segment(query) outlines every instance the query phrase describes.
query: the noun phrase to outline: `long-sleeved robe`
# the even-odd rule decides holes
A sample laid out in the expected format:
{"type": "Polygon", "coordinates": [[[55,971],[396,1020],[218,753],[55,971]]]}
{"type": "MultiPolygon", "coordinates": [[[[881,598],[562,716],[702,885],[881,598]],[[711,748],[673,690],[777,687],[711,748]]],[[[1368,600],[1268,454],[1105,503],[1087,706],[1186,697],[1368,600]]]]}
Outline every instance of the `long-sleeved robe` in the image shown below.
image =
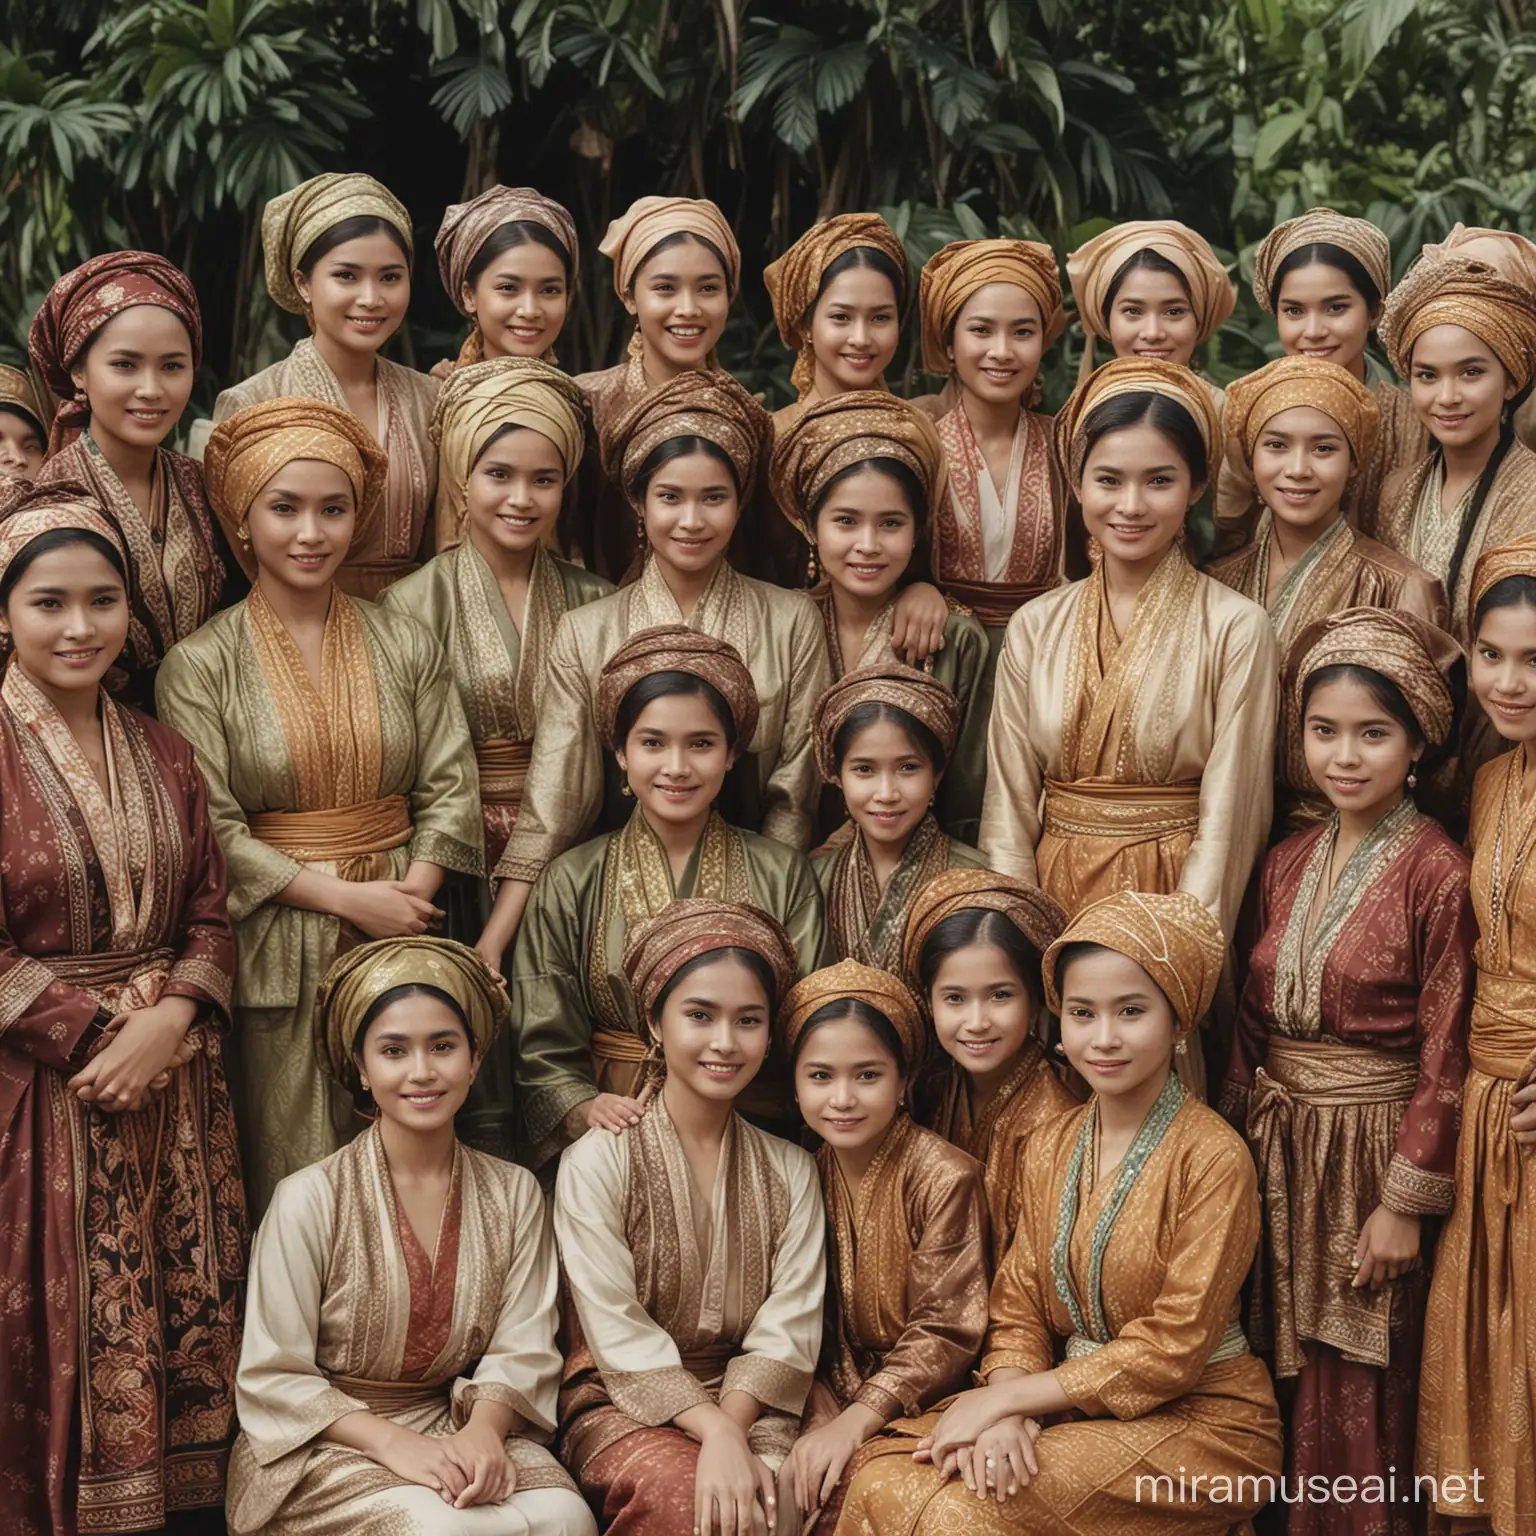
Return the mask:
{"type": "Polygon", "coordinates": [[[931,1536],[961,1530],[980,1536],[1135,1536],[1141,1532],[1226,1533],[1265,1504],[1281,1469],[1281,1428],[1268,1372],[1248,1350],[1238,1323],[1239,1292],[1252,1260],[1260,1223],[1252,1160],[1240,1139],[1204,1104],[1165,1092],[1117,1170],[1095,1180],[1091,1104],[1052,1122],[1031,1143],[1017,1235],[993,1286],[983,1377],[1000,1368],[1054,1373],[1077,1413],[1044,1429],[1035,1445],[1040,1474],[1001,1504],[910,1460],[912,1437],[929,1432],[936,1416],[895,1423],[850,1487],[839,1531],[931,1536]]]}
{"type": "MultiPolygon", "coordinates": [[[[823,894],[805,857],[777,841],[730,827],[713,815],[680,882],[674,882],[665,852],[638,806],[623,831],[598,837],[554,860],[533,888],[517,941],[511,977],[511,1037],[520,1134],[526,1159],[538,1167],[563,1146],[561,1125],[569,1111],[602,1091],[631,1095],[637,1091],[645,1051],[643,1031],[623,972],[622,959],[628,935],[678,897],[702,896],[750,903],[782,921],[796,946],[801,977],[822,966],[828,955],[823,894]]],[[[764,1067],[765,1083],[748,1088],[754,1103],[768,1101],[753,1090],[779,1078],[776,1062],[764,1067]]]]}
{"type": "Polygon", "coordinates": [[[1536,846],[1536,796],[1530,792],[1529,744],[1485,765],[1474,784],[1470,838],[1472,900],[1480,932],[1456,1170],[1456,1203],[1440,1239],[1426,1318],[1418,1429],[1418,1472],[1440,1478],[1439,1515],[1491,1522],[1497,1536],[1531,1536],[1536,1526],[1536,1153],[1515,1143],[1510,1128],[1512,1093],[1536,1079],[1536,889],[1530,874],[1536,846]],[[1447,1496],[1446,1479],[1463,1476],[1466,1495],[1459,1502],[1447,1496]]]}
{"type": "MultiPolygon", "coordinates": [[[[1255,891],[1253,947],[1222,1108],[1248,1131],[1258,1165],[1267,1225],[1253,1307],[1254,1335],[1273,1343],[1277,1376],[1297,1378],[1287,1475],[1370,1476],[1412,1464],[1423,1313],[1434,1237],[1432,1221],[1422,1233],[1422,1266],[1379,1290],[1355,1288],[1353,1260],[1361,1227],[1377,1206],[1427,1219],[1446,1215],[1453,1202],[1458,1113],[1466,1062],[1465,1033],[1473,986],[1472,948],[1476,935],[1465,853],[1407,801],[1380,821],[1350,858],[1310,934],[1305,929],[1333,850],[1335,821],[1293,836],[1270,853],[1255,891]]],[[[1287,1514],[1291,1532],[1411,1532],[1423,1523],[1411,1504],[1293,1504],[1287,1514]]]]}
{"type": "Polygon", "coordinates": [[[110,788],[105,792],[59,714],[12,664],[0,701],[0,1245],[0,1400],[6,1406],[0,1439],[0,1530],[54,1536],[158,1529],[172,1511],[220,1507],[234,1415],[246,1230],[234,1117],[221,1063],[229,1023],[234,947],[225,905],[226,868],[210,822],[205,788],[188,745],[164,725],[104,700],[102,714],[110,788]],[[132,1113],[110,1113],[81,1103],[66,1085],[104,1042],[104,1027],[115,1015],[170,996],[191,999],[198,1011],[189,1036],[197,1051],[150,1104],[132,1113]]]}
{"type": "Polygon", "coordinates": [[[458,1146],[450,1194],[434,1252],[426,1249],[398,1204],[381,1135],[376,1127],[337,1153],[281,1181],[254,1245],[247,1321],[238,1379],[239,1435],[231,1462],[228,1520],[235,1536],[351,1536],[356,1533],[396,1536],[578,1536],[592,1528],[570,1479],[542,1443],[554,1433],[561,1359],[556,1343],[558,1269],[553,1236],[541,1191],[528,1171],[458,1146]],[[517,1479],[510,1502],[455,1512],[432,1490],[409,1483],[360,1452],[318,1438],[339,1418],[366,1409],[422,1436],[445,1437],[459,1430],[482,1399],[509,1407],[527,1427],[504,1442],[517,1479]]]}
{"type": "Polygon", "coordinates": [[[278,1180],[335,1150],[362,1126],[346,1094],[322,1075],[314,1058],[312,1019],[316,988],[337,953],[360,940],[336,918],[275,901],[303,867],[353,880],[400,879],[416,859],[474,876],[483,872],[481,821],[473,749],[443,651],[419,623],[373,604],[334,594],[320,688],[312,684],[292,641],[274,620],[253,623],[252,606],[264,603],[259,586],[250,599],[220,614],[166,659],[157,685],[161,714],[193,744],[208,783],[211,819],[230,866],[229,907],[236,935],[235,1035],[231,1075],[240,1115],[247,1184],[254,1208],[263,1210],[278,1180]]]}
{"type": "MultiPolygon", "coordinates": [[[[686,621],[692,628],[733,643],[751,671],[759,699],[759,722],[751,743],[744,743],[732,779],[741,775],[754,793],[757,815],[743,823],[801,851],[810,845],[818,782],[810,727],[816,702],[830,682],[823,625],[809,598],[741,575],[723,563],[686,621]]],[[[645,628],[686,622],[653,559],[634,583],[566,615],[559,623],[551,650],[542,714],[520,813],[494,877],[533,881],[548,862],[586,836],[603,807],[603,753],[595,723],[595,698],[602,667],[625,640],[645,628]]]]}

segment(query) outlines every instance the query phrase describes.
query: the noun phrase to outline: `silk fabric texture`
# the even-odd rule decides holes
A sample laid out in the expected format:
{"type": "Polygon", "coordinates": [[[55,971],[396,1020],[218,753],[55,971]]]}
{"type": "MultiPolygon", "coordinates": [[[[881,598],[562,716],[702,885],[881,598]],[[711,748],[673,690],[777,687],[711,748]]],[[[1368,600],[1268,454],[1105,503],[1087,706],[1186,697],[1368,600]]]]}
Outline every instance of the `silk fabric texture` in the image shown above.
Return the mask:
{"type": "Polygon", "coordinates": [[[261,232],[267,288],[274,301],[284,310],[300,315],[308,309],[294,282],[294,273],[316,240],[338,224],[356,217],[373,217],[386,222],[400,234],[409,261],[412,248],[412,228],[409,213],[399,199],[373,177],[364,174],[327,172],[316,176],[268,201],[262,214],[261,232]]]}

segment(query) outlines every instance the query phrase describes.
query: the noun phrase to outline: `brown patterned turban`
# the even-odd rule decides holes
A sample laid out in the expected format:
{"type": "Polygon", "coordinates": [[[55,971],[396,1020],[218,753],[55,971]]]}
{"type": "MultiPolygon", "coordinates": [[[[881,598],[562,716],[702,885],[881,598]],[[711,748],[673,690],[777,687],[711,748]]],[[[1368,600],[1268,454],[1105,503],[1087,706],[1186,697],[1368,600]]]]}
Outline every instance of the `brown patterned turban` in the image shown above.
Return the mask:
{"type": "Polygon", "coordinates": [[[783,1003],[779,1016],[786,1054],[791,1060],[807,1021],[825,1004],[846,1000],[860,1001],[889,1019],[902,1046],[905,1076],[912,1077],[921,1063],[926,1033],[916,997],[904,982],[889,973],[848,958],[814,972],[795,984],[783,1003]]]}
{"type": "Polygon", "coordinates": [[[354,217],[376,217],[386,222],[400,233],[409,259],[413,247],[410,215],[402,203],[375,178],[361,173],[323,173],[270,200],[263,211],[261,230],[267,288],[277,305],[292,313],[303,314],[306,307],[292,276],[312,244],[325,232],[354,217]]]}
{"type": "Polygon", "coordinates": [[[1328,243],[1355,257],[1384,299],[1391,289],[1391,249],[1386,235],[1375,225],[1366,220],[1344,215],[1321,205],[1277,225],[1255,249],[1252,293],[1262,309],[1273,315],[1272,291],[1279,268],[1292,253],[1315,244],[1328,243]]]}
{"type": "Polygon", "coordinates": [[[1056,257],[1051,247],[1040,242],[1012,239],[980,239],[952,242],[933,255],[921,270],[920,286],[923,368],[931,374],[949,374],[953,368],[947,352],[946,338],[966,302],[983,287],[1003,282],[1025,290],[1039,307],[1043,328],[1043,347],[1049,347],[1060,337],[1066,323],[1056,257]]]}
{"type": "Polygon", "coordinates": [[[1536,532],[1517,538],[1497,548],[1483,551],[1475,566],[1469,594],[1469,607],[1474,612],[1484,596],[1499,582],[1513,576],[1523,576],[1536,579],[1536,532]]]}
{"type": "Polygon", "coordinates": [[[926,673],[898,663],[864,667],[847,673],[824,692],[816,706],[811,733],[818,766],[828,784],[836,782],[837,769],[832,746],[843,724],[858,706],[868,703],[890,704],[904,711],[929,729],[942,745],[947,761],[952,753],[960,726],[960,706],[954,694],[942,683],[926,673]]]}
{"type": "Polygon", "coordinates": [[[734,233],[718,206],[710,200],[648,195],[637,200],[622,215],[611,222],[599,246],[600,252],[612,260],[614,289],[621,300],[630,294],[640,266],[661,241],[675,234],[687,234],[704,240],[715,247],[724,259],[728,294],[733,300],[739,288],[741,257],[734,233]]]}
{"type": "Polygon", "coordinates": [[[120,530],[102,509],[99,501],[87,485],[66,481],[38,484],[17,481],[0,483],[0,581],[18,555],[39,536],[62,528],[94,533],[115,550],[125,571],[132,569],[120,530]]]}
{"type": "Polygon", "coordinates": [[[594,716],[601,741],[616,751],[624,745],[615,739],[617,718],[624,699],[635,685],[654,673],[673,671],[686,673],[710,684],[726,702],[734,721],[737,748],[744,751],[756,731],[760,706],[751,673],[736,648],[729,643],[683,625],[663,625],[637,632],[619,647],[600,672],[594,716]]]}
{"type": "Polygon", "coordinates": [[[1008,876],[982,869],[952,868],[934,877],[914,898],[908,914],[902,949],[902,970],[910,986],[920,989],[920,960],[925,943],[939,925],[958,912],[975,909],[994,911],[1006,917],[1040,955],[1044,953],[1066,927],[1067,916],[1058,903],[1041,889],[1008,876]]]}
{"type": "Polygon", "coordinates": [[[1380,426],[1380,410],[1373,393],[1342,366],[1322,359],[1291,355],[1273,361],[1227,386],[1223,422],[1228,441],[1240,450],[1244,464],[1251,467],[1254,448],[1267,423],[1279,413],[1296,406],[1313,406],[1331,418],[1346,438],[1356,470],[1371,460],[1380,426]]]}
{"type": "Polygon", "coordinates": [[[1511,231],[1464,225],[1458,222],[1442,242],[1425,244],[1422,256],[1431,260],[1454,254],[1489,264],[1508,281],[1529,291],[1536,291],[1536,244],[1524,236],[1511,231]]]}
{"type": "Polygon", "coordinates": [[[575,223],[567,208],[529,187],[511,188],[497,184],[467,202],[450,205],[445,212],[434,243],[440,277],[446,292],[460,313],[469,316],[462,294],[468,271],[485,242],[494,233],[507,224],[526,222],[537,224],[552,233],[567,253],[573,275],[579,268],[579,244],[575,223]]]}
{"type": "Polygon", "coordinates": [[[1232,315],[1236,299],[1234,285],[1206,239],[1186,225],[1174,220],[1127,221],[1109,228],[1072,252],[1067,259],[1067,274],[1082,325],[1089,334],[1105,342],[1111,341],[1103,310],[1111,286],[1125,264],[1142,250],[1151,250],[1177,267],[1187,284],[1199,327],[1196,344],[1206,341],[1232,315]]]}
{"type": "Polygon", "coordinates": [[[23,370],[0,364],[0,406],[9,406],[24,412],[47,437],[47,415],[37,396],[31,377],[23,370]]]}
{"type": "Polygon", "coordinates": [[[1440,325],[1461,326],[1489,346],[1518,389],[1524,387],[1536,373],[1536,293],[1509,282],[1488,264],[1454,254],[1437,258],[1422,258],[1412,266],[1388,299],[1378,330],[1394,369],[1405,379],[1410,375],[1414,344],[1429,330],[1440,325]]]}

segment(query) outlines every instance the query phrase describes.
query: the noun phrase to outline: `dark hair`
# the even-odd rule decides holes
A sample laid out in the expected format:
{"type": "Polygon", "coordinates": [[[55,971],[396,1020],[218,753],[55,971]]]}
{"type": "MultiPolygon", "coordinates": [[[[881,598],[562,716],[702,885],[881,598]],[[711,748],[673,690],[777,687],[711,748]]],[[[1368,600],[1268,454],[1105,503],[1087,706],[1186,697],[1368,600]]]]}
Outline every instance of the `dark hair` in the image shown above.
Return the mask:
{"type": "Polygon", "coordinates": [[[664,237],[648,248],[636,266],[628,291],[632,296],[635,282],[644,269],[657,255],[691,242],[701,246],[713,256],[720,265],[721,273],[726,282],[728,291],[732,288],[730,265],[721,249],[707,237],[687,231],[678,231],[664,237]]]}
{"type": "Polygon", "coordinates": [[[823,1025],[850,1019],[868,1028],[895,1060],[899,1072],[904,1075],[908,1069],[906,1054],[896,1029],[885,1014],[860,998],[842,998],[829,1001],[812,1013],[803,1026],[797,1038],[792,1060],[797,1063],[811,1035],[823,1025]]]}
{"type": "Polygon", "coordinates": [[[1453,703],[1453,719],[1444,741],[1438,746],[1431,746],[1405,695],[1393,680],[1373,668],[1351,664],[1337,664],[1318,668],[1304,679],[1301,696],[1301,713],[1304,720],[1311,697],[1317,688],[1338,683],[1352,683],[1365,689],[1376,703],[1423,745],[1418,761],[1420,773],[1432,773],[1449,754],[1459,739],[1459,727],[1466,696],[1465,661],[1458,658],[1447,679],[1453,703]]]}
{"type": "Polygon", "coordinates": [[[1523,606],[1536,608],[1536,577],[1520,574],[1515,574],[1504,578],[1493,584],[1478,601],[1474,610],[1472,628],[1474,636],[1488,613],[1496,609],[1523,606]]]}
{"type": "Polygon", "coordinates": [[[1368,310],[1375,310],[1382,302],[1382,293],[1356,256],[1332,242],[1319,241],[1310,243],[1290,252],[1279,265],[1271,285],[1269,298],[1271,311],[1278,312],[1281,291],[1285,278],[1294,272],[1313,264],[1324,265],[1341,271],[1364,302],[1368,310]]]}
{"type": "Polygon", "coordinates": [[[473,469],[493,446],[515,432],[533,430],[516,423],[507,422],[498,427],[477,451],[469,468],[473,469]]]}
{"type": "Polygon", "coordinates": [[[1185,406],[1170,397],[1151,391],[1138,390],[1115,396],[1101,402],[1089,412],[1084,425],[1086,440],[1085,459],[1102,438],[1114,432],[1145,424],[1168,438],[1184,460],[1195,484],[1205,483],[1208,473],[1208,457],[1204,441],[1194,420],[1185,406]]]}
{"type": "Polygon", "coordinates": [[[351,1049],[354,1064],[350,1070],[348,1087],[359,1111],[373,1108],[372,1094],[363,1088],[354,1061],[361,1056],[368,1029],[385,1011],[396,1003],[414,997],[427,997],[439,1002],[451,1011],[463,1029],[472,1056],[478,1053],[474,1035],[461,1005],[446,992],[432,985],[421,983],[405,983],[389,989],[379,995],[366,1010],[354,1033],[351,1049]]]}
{"type": "Polygon", "coordinates": [[[706,951],[690,959],[678,968],[660,990],[652,1006],[651,1019],[653,1024],[659,1024],[665,1004],[673,992],[685,979],[704,967],[726,958],[744,967],[758,980],[764,992],[770,1014],[778,1007],[777,989],[772,968],[766,959],[755,950],[739,946],[724,946],[717,949],[706,951]]]}
{"type": "Polygon", "coordinates": [[[938,923],[925,940],[919,955],[918,969],[923,994],[931,995],[939,970],[947,958],[971,946],[991,945],[1000,949],[1034,1001],[1041,1002],[1041,953],[1012,920],[996,909],[966,908],[955,912],[938,923]]]}
{"type": "MultiPolygon", "coordinates": [[[[1066,944],[1058,953],[1054,967],[1053,980],[1058,997],[1063,996],[1065,972],[1074,960],[1098,953],[1108,953],[1123,955],[1123,951],[1115,950],[1110,946],[1088,941],[1077,941],[1066,944]]],[[[1149,975],[1148,979],[1157,993],[1162,996],[1177,1022],[1178,1012],[1165,992],[1149,975]]],[[[1123,956],[1137,964],[1131,956],[1123,956]]]]}
{"type": "MultiPolygon", "coordinates": [[[[1515,443],[1515,413],[1530,393],[1531,385],[1527,384],[1508,404],[1502,415],[1500,435],[1478,480],[1462,518],[1457,539],[1444,581],[1444,591],[1452,594],[1456,592],[1473,533],[1479,522],[1484,505],[1503,462],[1515,443]]],[[[1443,447],[1434,441],[1433,453],[1443,464],[1443,447]]]]}
{"type": "Polygon", "coordinates": [[[854,706],[835,733],[832,745],[832,756],[836,770],[840,772],[845,758],[855,739],[865,729],[880,723],[891,723],[906,733],[913,748],[928,761],[936,775],[942,775],[946,765],[946,756],[943,745],[931,729],[906,710],[892,703],[870,700],[854,706]]]}
{"type": "Polygon", "coordinates": [[[297,269],[308,279],[318,261],[330,251],[347,242],[379,234],[387,236],[402,251],[409,269],[413,262],[413,254],[409,243],[398,228],[388,220],[375,215],[358,215],[341,220],[315,237],[296,263],[297,269]]]}
{"type": "Polygon", "coordinates": [[[568,286],[574,284],[575,274],[572,254],[553,232],[542,224],[529,220],[514,220],[499,226],[484,240],[465,271],[463,282],[473,288],[495,259],[508,251],[530,244],[541,246],[560,257],[568,286]]]}
{"type": "Polygon", "coordinates": [[[15,415],[41,437],[46,445],[48,434],[47,430],[41,421],[24,407],[15,402],[0,402],[0,413],[15,415]]]}
{"type": "Polygon", "coordinates": [[[905,308],[908,291],[908,275],[885,251],[871,246],[856,246],[842,253],[826,266],[822,273],[816,294],[802,318],[802,325],[813,314],[831,283],[846,272],[861,269],[869,269],[885,277],[891,284],[898,309],[905,308]]]}
{"type": "Polygon", "coordinates": [[[31,564],[42,555],[73,546],[82,546],[105,558],[127,589],[129,582],[123,559],[116,548],[103,536],[88,529],[64,527],[48,530],[29,541],[16,556],[0,579],[0,609],[7,608],[14,589],[31,564]]]}
{"type": "Polygon", "coordinates": [[[740,498],[742,491],[737,470],[728,453],[718,444],[707,438],[697,435],[683,435],[661,442],[644,460],[635,479],[634,495],[643,496],[651,478],[665,465],[675,459],[697,453],[703,453],[721,463],[729,472],[731,483],[740,498]]]}
{"type": "Polygon", "coordinates": [[[897,582],[897,590],[917,582],[931,579],[928,531],[931,509],[922,484],[910,466],[895,458],[877,455],[848,465],[831,477],[816,499],[808,515],[813,530],[821,512],[841,485],[861,475],[872,472],[884,475],[896,483],[914,518],[914,543],[912,556],[897,582]]]}
{"type": "Polygon", "coordinates": [[[1132,272],[1139,269],[1172,276],[1178,281],[1186,296],[1193,300],[1188,280],[1183,271],[1173,262],[1148,246],[1136,252],[1121,265],[1108,286],[1101,308],[1101,314],[1104,324],[1108,326],[1113,304],[1124,282],[1132,272]]]}
{"type": "Polygon", "coordinates": [[[663,670],[648,674],[630,687],[624,695],[616,713],[613,744],[615,750],[622,748],[640,715],[650,703],[665,697],[692,696],[703,700],[718,720],[723,730],[727,748],[734,751],[737,737],[737,727],[731,707],[717,689],[704,678],[682,670],[663,670]]]}

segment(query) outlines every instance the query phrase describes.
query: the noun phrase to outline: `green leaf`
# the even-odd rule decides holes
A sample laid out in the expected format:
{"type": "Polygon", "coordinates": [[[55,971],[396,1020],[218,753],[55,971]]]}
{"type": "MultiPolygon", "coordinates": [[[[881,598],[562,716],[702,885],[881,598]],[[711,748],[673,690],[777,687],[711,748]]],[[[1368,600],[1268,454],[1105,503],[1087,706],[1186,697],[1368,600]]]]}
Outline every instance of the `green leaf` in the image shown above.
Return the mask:
{"type": "Polygon", "coordinates": [[[1345,71],[1357,81],[1367,72],[1387,43],[1420,8],[1421,0],[1352,0],[1346,9],[1342,33],[1342,57],[1345,71]]]}
{"type": "Polygon", "coordinates": [[[1260,126],[1254,144],[1252,159],[1254,172],[1259,173],[1268,169],[1284,149],[1308,122],[1305,112],[1292,110],[1268,119],[1260,126]]]}

